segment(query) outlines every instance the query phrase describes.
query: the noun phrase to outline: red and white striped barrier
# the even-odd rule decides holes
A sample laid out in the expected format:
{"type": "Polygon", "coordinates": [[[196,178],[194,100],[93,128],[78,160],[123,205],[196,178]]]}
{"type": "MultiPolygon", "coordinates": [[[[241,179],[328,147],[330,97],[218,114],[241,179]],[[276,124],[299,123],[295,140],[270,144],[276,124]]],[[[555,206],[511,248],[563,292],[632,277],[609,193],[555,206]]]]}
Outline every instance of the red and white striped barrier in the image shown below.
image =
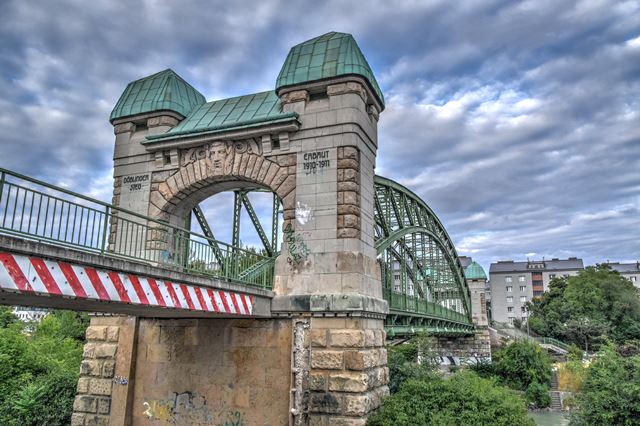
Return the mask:
{"type": "Polygon", "coordinates": [[[29,256],[0,252],[0,288],[7,291],[45,295],[52,295],[109,302],[116,302],[166,308],[240,315],[253,315],[253,297],[245,294],[216,290],[210,288],[170,282],[137,275],[99,269],[29,256]]]}

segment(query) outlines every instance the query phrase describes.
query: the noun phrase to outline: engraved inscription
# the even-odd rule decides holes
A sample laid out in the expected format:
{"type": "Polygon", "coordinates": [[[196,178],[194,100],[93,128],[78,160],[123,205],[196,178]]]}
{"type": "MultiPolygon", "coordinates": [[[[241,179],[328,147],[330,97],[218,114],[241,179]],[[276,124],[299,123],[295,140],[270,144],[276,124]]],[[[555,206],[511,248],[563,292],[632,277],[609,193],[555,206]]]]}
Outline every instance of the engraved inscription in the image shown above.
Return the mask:
{"type": "Polygon", "coordinates": [[[321,172],[325,169],[330,167],[329,150],[323,150],[303,154],[303,169],[306,175],[315,174],[321,172]]]}

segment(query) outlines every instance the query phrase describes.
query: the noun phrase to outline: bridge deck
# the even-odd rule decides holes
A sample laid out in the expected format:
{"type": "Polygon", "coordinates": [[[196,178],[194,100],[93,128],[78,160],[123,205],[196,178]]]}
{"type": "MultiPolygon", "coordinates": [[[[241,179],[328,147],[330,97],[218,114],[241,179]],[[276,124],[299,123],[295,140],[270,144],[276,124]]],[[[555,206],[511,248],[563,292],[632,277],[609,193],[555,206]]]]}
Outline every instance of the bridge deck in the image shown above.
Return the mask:
{"type": "Polygon", "coordinates": [[[0,236],[0,303],[5,304],[67,309],[151,317],[173,318],[270,317],[273,292],[247,285],[225,281],[218,278],[188,274],[142,263],[68,249],[33,241],[4,236],[0,236]]]}

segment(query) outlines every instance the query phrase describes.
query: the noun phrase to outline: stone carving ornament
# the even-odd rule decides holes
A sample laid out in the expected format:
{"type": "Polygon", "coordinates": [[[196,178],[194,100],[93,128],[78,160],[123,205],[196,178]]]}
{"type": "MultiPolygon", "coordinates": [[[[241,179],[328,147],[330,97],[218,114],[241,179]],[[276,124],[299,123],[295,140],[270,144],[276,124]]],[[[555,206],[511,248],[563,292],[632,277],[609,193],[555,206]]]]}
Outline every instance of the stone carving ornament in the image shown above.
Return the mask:
{"type": "Polygon", "coordinates": [[[261,145],[254,140],[250,140],[234,141],[218,141],[205,144],[198,147],[188,149],[183,151],[181,165],[185,166],[196,161],[204,159],[208,170],[212,174],[226,174],[230,173],[233,162],[234,155],[247,153],[261,155],[262,153],[261,145]]]}

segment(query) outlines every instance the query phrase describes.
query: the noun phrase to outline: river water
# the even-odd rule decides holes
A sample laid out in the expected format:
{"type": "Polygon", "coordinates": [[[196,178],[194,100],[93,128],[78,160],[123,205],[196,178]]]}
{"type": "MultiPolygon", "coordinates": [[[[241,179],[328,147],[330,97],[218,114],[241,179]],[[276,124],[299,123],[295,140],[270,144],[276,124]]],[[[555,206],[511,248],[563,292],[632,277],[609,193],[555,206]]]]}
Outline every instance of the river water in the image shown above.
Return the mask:
{"type": "Polygon", "coordinates": [[[568,425],[568,418],[565,413],[551,412],[541,411],[543,412],[529,412],[529,416],[533,418],[537,426],[561,426],[568,425]]]}

